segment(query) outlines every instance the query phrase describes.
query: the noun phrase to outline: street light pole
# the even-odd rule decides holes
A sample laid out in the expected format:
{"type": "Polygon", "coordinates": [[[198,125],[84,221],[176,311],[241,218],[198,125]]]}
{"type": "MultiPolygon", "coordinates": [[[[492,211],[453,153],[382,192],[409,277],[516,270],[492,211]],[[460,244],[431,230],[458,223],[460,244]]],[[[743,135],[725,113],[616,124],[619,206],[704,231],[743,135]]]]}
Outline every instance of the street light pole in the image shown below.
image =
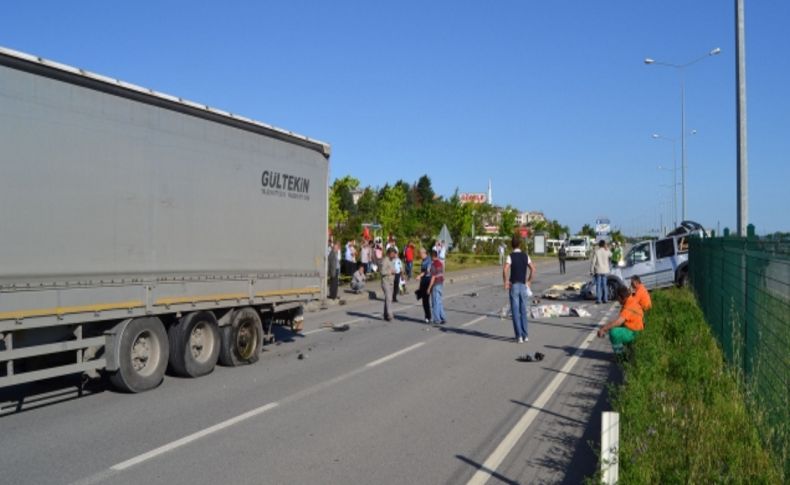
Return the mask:
{"type": "Polygon", "coordinates": [[[744,0],[735,0],[736,12],[736,57],[737,65],[736,69],[737,99],[737,226],[738,234],[742,237],[747,236],[748,213],[748,164],[747,141],[746,92],[745,51],[745,42],[744,31],[745,27],[744,12],[744,0]]]}
{"type": "MultiPolygon", "coordinates": [[[[671,186],[673,190],[672,211],[672,219],[673,227],[677,227],[677,185],[678,187],[677,178],[677,164],[675,163],[672,170],[673,182],[671,186]]],[[[670,169],[659,165],[657,169],[662,170],[670,171],[670,169]]]]}
{"type": "Polygon", "coordinates": [[[685,73],[681,68],[680,72],[681,84],[681,178],[682,216],[681,220],[683,221],[687,220],[686,205],[686,144],[685,113],[685,73]]]}
{"type": "MultiPolygon", "coordinates": [[[[686,133],[685,126],[685,68],[686,68],[710,56],[718,55],[722,50],[718,47],[713,49],[706,54],[690,61],[684,64],[677,64],[657,61],[651,58],[645,58],[643,62],[647,65],[653,64],[673,68],[680,73],[681,95],[681,173],[682,195],[682,220],[686,220],[687,216],[686,207],[686,150],[685,137],[686,133]]],[[[744,0],[735,0],[741,2],[744,0]]]]}
{"type": "MultiPolygon", "coordinates": [[[[678,227],[677,220],[677,187],[678,183],[677,172],[677,146],[677,140],[674,138],[667,137],[657,133],[651,135],[653,139],[666,141],[672,143],[673,155],[673,214],[672,216],[674,227],[678,227]]],[[[691,130],[692,135],[696,134],[696,130],[691,130]]]]}

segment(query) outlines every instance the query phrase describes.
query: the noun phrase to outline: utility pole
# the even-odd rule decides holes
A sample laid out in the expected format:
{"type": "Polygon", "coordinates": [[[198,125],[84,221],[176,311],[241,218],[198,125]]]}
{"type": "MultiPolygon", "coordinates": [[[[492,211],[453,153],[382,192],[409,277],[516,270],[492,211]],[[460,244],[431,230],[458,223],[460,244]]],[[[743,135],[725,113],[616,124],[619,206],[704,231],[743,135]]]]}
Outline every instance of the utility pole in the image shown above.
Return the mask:
{"type": "Polygon", "coordinates": [[[745,28],[744,11],[744,0],[735,0],[736,16],[736,70],[737,124],[737,232],[742,237],[747,236],[748,214],[748,169],[747,136],[746,89],[745,44],[744,32],[745,28]]]}

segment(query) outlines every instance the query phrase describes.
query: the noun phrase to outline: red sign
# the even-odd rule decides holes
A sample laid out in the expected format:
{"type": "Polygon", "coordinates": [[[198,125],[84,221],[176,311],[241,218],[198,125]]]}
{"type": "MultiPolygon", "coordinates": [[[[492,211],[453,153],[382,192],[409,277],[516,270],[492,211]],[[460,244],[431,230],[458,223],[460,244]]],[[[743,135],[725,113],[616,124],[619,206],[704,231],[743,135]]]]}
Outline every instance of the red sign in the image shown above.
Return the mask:
{"type": "Polygon", "coordinates": [[[476,203],[478,204],[487,202],[487,195],[484,193],[460,193],[459,198],[462,203],[476,203]]]}

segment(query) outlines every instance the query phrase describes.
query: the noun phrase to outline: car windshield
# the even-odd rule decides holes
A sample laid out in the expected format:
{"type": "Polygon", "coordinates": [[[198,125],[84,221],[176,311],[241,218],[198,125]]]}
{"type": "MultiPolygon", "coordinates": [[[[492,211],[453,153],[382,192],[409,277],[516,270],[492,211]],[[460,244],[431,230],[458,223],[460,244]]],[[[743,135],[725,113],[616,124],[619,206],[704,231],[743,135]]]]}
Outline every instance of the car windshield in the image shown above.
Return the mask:
{"type": "Polygon", "coordinates": [[[582,239],[571,239],[569,245],[572,246],[579,246],[584,245],[584,240],[582,239]]]}

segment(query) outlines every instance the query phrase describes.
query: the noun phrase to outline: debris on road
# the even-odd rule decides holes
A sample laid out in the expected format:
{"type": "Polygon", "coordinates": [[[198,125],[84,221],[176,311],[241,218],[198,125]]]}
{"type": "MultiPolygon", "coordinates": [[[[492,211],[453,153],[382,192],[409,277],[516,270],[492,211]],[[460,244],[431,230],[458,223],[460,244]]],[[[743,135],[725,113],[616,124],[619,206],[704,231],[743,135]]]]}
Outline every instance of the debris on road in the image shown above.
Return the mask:
{"type": "Polygon", "coordinates": [[[588,311],[582,306],[571,307],[563,304],[547,304],[543,305],[538,305],[530,307],[530,317],[534,319],[571,316],[583,317],[587,317],[591,316],[590,312],[588,311]]]}
{"type": "Polygon", "coordinates": [[[520,362],[531,362],[542,361],[545,357],[544,353],[536,352],[534,353],[528,353],[518,357],[516,360],[520,362]]]}
{"type": "Polygon", "coordinates": [[[308,357],[304,354],[300,352],[297,357],[299,361],[300,360],[303,360],[307,358],[308,357]]]}

